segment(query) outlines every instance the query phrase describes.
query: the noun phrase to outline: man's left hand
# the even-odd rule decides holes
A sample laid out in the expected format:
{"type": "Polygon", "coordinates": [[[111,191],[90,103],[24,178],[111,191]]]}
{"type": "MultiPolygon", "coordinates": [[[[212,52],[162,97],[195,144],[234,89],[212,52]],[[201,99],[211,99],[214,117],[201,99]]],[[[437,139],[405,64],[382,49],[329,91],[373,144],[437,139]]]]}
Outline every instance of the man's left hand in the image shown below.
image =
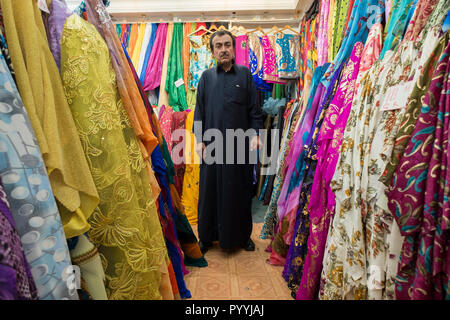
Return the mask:
{"type": "Polygon", "coordinates": [[[255,151],[257,149],[261,149],[263,145],[259,138],[259,136],[254,136],[251,141],[250,143],[250,147],[251,151],[255,151]]]}

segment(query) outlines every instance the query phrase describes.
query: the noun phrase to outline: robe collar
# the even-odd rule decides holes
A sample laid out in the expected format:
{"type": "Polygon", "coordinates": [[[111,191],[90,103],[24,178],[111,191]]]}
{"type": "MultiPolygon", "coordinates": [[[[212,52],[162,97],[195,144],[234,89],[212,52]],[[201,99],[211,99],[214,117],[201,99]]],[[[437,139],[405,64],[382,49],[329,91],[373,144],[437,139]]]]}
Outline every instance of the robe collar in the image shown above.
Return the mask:
{"type": "MultiPolygon", "coordinates": [[[[236,66],[233,60],[231,68],[228,72],[234,72],[235,74],[236,70],[236,66]]],[[[217,65],[216,71],[217,73],[221,72],[225,72],[223,68],[222,69],[221,65],[217,65]]]]}

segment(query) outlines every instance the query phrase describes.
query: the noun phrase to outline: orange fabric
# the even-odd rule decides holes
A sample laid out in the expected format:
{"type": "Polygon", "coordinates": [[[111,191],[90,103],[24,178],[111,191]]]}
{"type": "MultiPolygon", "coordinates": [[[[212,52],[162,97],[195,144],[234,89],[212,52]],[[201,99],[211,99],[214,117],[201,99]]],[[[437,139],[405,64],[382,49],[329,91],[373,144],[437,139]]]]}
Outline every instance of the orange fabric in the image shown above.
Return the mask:
{"type": "Polygon", "coordinates": [[[175,300],[181,300],[178,287],[176,278],[172,263],[170,261],[170,263],[168,266],[169,273],[174,297],[175,300]]]}
{"type": "Polygon", "coordinates": [[[135,48],[136,43],[138,38],[139,26],[138,24],[132,24],[132,26],[130,32],[129,39],[128,52],[130,57],[132,56],[135,48]]]}
{"type": "Polygon", "coordinates": [[[176,188],[174,184],[170,184],[169,186],[171,195],[176,208],[178,209],[180,213],[184,215],[185,210],[181,203],[181,199],[176,188]]]}
{"type": "Polygon", "coordinates": [[[102,31],[109,36],[109,39],[112,39],[115,50],[118,54],[117,60],[112,57],[113,66],[116,71],[118,88],[125,108],[128,114],[130,122],[139,140],[141,149],[144,159],[148,160],[153,150],[159,142],[153,133],[152,128],[148,120],[148,117],[146,109],[135,80],[119,39],[115,33],[115,28],[111,22],[102,24],[102,31]]]}
{"type": "Polygon", "coordinates": [[[188,36],[191,32],[191,25],[195,25],[195,23],[192,23],[188,22],[184,24],[183,35],[183,45],[182,49],[183,65],[183,70],[185,87],[186,93],[188,89],[187,83],[188,84],[189,65],[190,53],[190,45],[189,36],[188,36]]]}

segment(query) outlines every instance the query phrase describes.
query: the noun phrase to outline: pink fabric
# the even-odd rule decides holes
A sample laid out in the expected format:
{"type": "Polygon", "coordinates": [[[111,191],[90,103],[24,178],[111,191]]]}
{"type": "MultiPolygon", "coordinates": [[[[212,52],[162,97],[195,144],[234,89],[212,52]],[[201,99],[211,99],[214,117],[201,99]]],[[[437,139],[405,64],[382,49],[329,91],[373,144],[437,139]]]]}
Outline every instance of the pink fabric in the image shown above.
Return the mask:
{"type": "Polygon", "coordinates": [[[360,66],[360,72],[364,72],[368,70],[379,57],[382,50],[382,40],[383,28],[382,24],[378,23],[378,24],[373,25],[369,33],[362,55],[360,66]]]}
{"type": "Polygon", "coordinates": [[[261,38],[261,42],[263,50],[264,57],[263,66],[263,80],[271,83],[275,83],[286,84],[287,81],[279,79],[278,74],[278,69],[276,59],[276,54],[274,48],[276,44],[275,36],[268,36],[266,35],[261,38]]]}
{"type": "Polygon", "coordinates": [[[248,67],[246,68],[250,68],[249,59],[249,54],[247,42],[247,36],[245,35],[241,35],[236,37],[235,60],[236,64],[242,65],[248,67]]]}
{"type": "Polygon", "coordinates": [[[350,59],[346,66],[337,91],[330,105],[320,131],[317,144],[318,146],[317,157],[318,161],[314,177],[309,204],[310,226],[310,234],[308,240],[308,249],[301,280],[299,288],[297,292],[296,298],[300,300],[316,299],[319,287],[320,277],[322,269],[322,265],[329,225],[335,210],[335,197],[330,185],[332,179],[336,168],[345,128],[350,112],[355,91],[354,88],[358,75],[363,46],[362,42],[356,42],[350,59]]]}
{"type": "Polygon", "coordinates": [[[330,0],[324,0],[321,2],[320,15],[320,21],[318,33],[317,44],[318,65],[320,66],[328,62],[328,20],[330,8],[330,0]]]}
{"type": "Polygon", "coordinates": [[[160,86],[161,80],[165,47],[168,28],[168,23],[160,23],[156,32],[155,40],[147,65],[145,78],[144,83],[144,90],[147,91],[152,90],[160,86]]]}

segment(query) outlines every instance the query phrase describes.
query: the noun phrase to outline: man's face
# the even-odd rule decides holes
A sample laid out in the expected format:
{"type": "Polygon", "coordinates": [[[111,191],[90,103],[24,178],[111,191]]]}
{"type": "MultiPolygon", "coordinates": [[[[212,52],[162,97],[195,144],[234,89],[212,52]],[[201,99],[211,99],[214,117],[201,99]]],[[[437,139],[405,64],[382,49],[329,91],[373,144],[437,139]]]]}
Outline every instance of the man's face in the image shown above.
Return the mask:
{"type": "Polygon", "coordinates": [[[230,62],[234,59],[234,51],[232,38],[228,35],[224,35],[222,36],[215,36],[213,39],[213,54],[219,64],[226,64],[230,62]]]}

